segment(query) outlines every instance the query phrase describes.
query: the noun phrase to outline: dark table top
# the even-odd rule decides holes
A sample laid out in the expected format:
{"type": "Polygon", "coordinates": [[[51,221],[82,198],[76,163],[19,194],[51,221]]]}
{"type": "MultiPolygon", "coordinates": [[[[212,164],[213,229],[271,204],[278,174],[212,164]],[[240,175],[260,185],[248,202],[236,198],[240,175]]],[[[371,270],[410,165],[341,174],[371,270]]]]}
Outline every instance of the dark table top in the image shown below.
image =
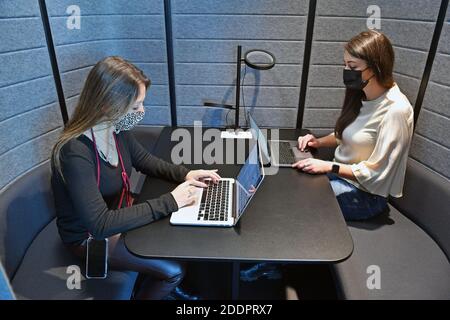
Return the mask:
{"type": "MultiPolygon", "coordinates": [[[[135,255],[151,258],[191,259],[233,261],[260,261],[333,263],[344,260],[352,253],[353,243],[334,194],[325,175],[309,175],[290,168],[280,168],[277,174],[267,176],[244,213],[237,226],[232,228],[177,226],[170,225],[169,217],[128,232],[125,237],[125,245],[135,255]]],[[[177,184],[159,179],[147,177],[137,202],[156,197],[173,189],[177,184]]],[[[175,128],[168,127],[163,130],[156,146],[154,154],[166,160],[170,160],[171,149],[178,141],[171,142],[171,134],[175,128]]],[[[222,177],[236,177],[241,165],[219,164],[214,165],[186,165],[190,169],[205,168],[218,168],[222,177]]],[[[296,139],[302,131],[293,129],[280,129],[280,139],[296,139]]]]}

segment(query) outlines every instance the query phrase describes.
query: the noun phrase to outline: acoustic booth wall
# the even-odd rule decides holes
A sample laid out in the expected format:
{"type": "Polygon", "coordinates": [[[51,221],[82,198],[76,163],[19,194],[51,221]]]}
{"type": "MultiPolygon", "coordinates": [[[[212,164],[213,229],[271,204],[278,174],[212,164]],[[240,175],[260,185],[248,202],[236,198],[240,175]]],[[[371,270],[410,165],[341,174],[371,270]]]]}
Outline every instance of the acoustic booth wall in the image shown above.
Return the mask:
{"type": "Polygon", "coordinates": [[[398,1],[380,0],[375,2],[368,0],[355,1],[349,0],[318,0],[314,27],[310,71],[304,116],[303,126],[321,134],[332,132],[341,109],[345,91],[342,79],[344,44],[354,36],[367,29],[368,16],[367,11],[368,7],[375,3],[379,7],[381,20],[380,31],[386,34],[390,39],[394,48],[396,59],[394,70],[394,79],[413,105],[416,99],[420,83],[440,6],[440,0],[423,1],[419,0],[398,1]]]}
{"type": "MultiPolygon", "coordinates": [[[[220,108],[203,107],[205,101],[235,104],[236,46],[243,45],[243,53],[250,49],[266,49],[275,55],[276,65],[273,69],[258,71],[242,65],[243,92],[240,105],[251,111],[262,127],[293,127],[301,125],[317,134],[326,134],[332,131],[342,105],[344,90],[342,81],[343,45],[353,36],[367,29],[368,9],[373,3],[368,0],[301,0],[297,1],[255,0],[242,1],[196,0],[127,0],[97,1],[45,0],[54,47],[47,47],[38,0],[0,1],[0,66],[0,189],[16,178],[49,158],[51,148],[60,132],[63,124],[48,50],[55,50],[64,99],[70,116],[76,104],[88,72],[98,60],[111,55],[119,55],[136,64],[151,78],[152,83],[145,102],[146,116],[142,123],[153,125],[191,125],[197,120],[208,126],[222,127],[233,122],[235,112],[220,108]],[[70,27],[70,20],[79,13],[79,28],[70,27]],[[311,54],[305,57],[309,43],[307,31],[312,35],[311,54]],[[308,57],[311,63],[304,68],[308,57]],[[297,116],[304,120],[297,124],[297,116]],[[308,30],[308,21],[314,22],[308,30]],[[303,97],[301,86],[306,89],[303,97]]],[[[442,0],[418,0],[398,1],[380,0],[376,2],[380,12],[380,29],[392,40],[396,56],[394,76],[401,89],[414,105],[417,98],[442,0]]],[[[448,179],[450,175],[449,134],[450,62],[449,13],[447,13],[411,149],[411,156],[448,179]]],[[[241,112],[240,125],[247,124],[241,112]]]]}
{"type": "Polygon", "coordinates": [[[418,120],[417,125],[410,152],[410,156],[443,176],[448,180],[450,179],[450,73],[450,9],[447,9],[447,13],[434,62],[432,68],[430,80],[427,87],[421,111],[418,120]]]}
{"type": "MultiPolygon", "coordinates": [[[[250,0],[246,1],[234,0],[199,0],[195,1],[185,0],[172,0],[172,7],[175,83],[178,122],[182,125],[192,125],[194,121],[198,120],[209,126],[221,126],[234,123],[234,112],[221,108],[205,108],[202,103],[206,100],[235,105],[236,64],[237,44],[242,45],[242,54],[251,49],[266,49],[276,57],[276,66],[269,70],[255,70],[247,67],[244,81],[244,62],[241,68],[241,81],[244,85],[241,97],[241,105],[252,111],[255,118],[261,126],[276,127],[295,127],[296,123],[308,7],[308,0],[250,0]]],[[[242,111],[240,125],[246,125],[242,111]]]]}
{"type": "Polygon", "coordinates": [[[0,1],[0,28],[1,32],[0,51],[0,183],[0,190],[17,178],[43,162],[48,160],[52,146],[56,140],[63,124],[56,93],[38,2],[26,0],[0,1]]]}
{"type": "Polygon", "coordinates": [[[130,61],[143,70],[152,82],[145,101],[146,115],[141,124],[170,125],[170,109],[165,34],[164,11],[163,1],[155,0],[141,1],[137,0],[94,1],[82,0],[46,0],[60,73],[69,114],[73,112],[88,73],[96,62],[107,56],[118,55],[130,61]],[[79,28],[70,28],[66,25],[72,23],[68,17],[80,14],[79,28]],[[73,11],[71,5],[78,5],[79,11],[73,11]]]}

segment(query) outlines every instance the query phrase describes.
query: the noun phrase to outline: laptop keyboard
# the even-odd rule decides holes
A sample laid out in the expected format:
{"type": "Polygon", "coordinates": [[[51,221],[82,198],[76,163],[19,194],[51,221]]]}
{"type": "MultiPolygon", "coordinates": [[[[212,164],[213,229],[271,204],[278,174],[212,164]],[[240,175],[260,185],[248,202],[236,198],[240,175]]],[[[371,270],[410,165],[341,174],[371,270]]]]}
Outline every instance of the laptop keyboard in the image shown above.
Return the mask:
{"type": "Polygon", "coordinates": [[[229,195],[230,181],[226,180],[220,180],[216,185],[211,181],[205,181],[208,187],[203,190],[198,216],[197,220],[208,221],[228,221],[228,211],[229,195]]]}
{"type": "Polygon", "coordinates": [[[285,141],[278,141],[279,145],[279,163],[282,164],[293,164],[295,161],[295,157],[290,143],[285,141]]]}

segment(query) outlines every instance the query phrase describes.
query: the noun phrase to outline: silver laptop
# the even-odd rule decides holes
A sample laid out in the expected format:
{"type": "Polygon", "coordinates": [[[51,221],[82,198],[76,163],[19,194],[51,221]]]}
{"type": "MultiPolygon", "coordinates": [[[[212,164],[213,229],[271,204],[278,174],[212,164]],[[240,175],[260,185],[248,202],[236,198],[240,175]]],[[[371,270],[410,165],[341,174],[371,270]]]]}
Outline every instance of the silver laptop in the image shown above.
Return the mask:
{"type": "Polygon", "coordinates": [[[300,160],[308,158],[312,158],[312,154],[308,151],[300,151],[298,148],[298,142],[294,140],[271,140],[270,139],[268,143],[267,140],[250,113],[248,113],[248,118],[250,123],[250,127],[253,132],[256,136],[262,152],[263,162],[279,167],[291,167],[292,164],[300,160]]]}
{"type": "Polygon", "coordinates": [[[208,184],[208,188],[196,188],[197,195],[193,204],[184,207],[171,214],[170,224],[176,225],[231,227],[236,225],[265,177],[260,148],[256,142],[250,152],[236,179],[228,178],[222,178],[217,185],[209,180],[204,181],[208,184]]]}

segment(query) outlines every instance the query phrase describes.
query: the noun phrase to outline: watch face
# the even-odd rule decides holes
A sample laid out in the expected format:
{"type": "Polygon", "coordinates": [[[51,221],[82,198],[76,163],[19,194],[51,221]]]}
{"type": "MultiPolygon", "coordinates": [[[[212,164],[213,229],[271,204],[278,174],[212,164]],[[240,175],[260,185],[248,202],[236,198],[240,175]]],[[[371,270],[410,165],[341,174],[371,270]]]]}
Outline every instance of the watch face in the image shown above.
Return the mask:
{"type": "Polygon", "coordinates": [[[339,167],[340,169],[339,165],[334,164],[332,167],[332,172],[335,173],[339,173],[339,167]]]}

